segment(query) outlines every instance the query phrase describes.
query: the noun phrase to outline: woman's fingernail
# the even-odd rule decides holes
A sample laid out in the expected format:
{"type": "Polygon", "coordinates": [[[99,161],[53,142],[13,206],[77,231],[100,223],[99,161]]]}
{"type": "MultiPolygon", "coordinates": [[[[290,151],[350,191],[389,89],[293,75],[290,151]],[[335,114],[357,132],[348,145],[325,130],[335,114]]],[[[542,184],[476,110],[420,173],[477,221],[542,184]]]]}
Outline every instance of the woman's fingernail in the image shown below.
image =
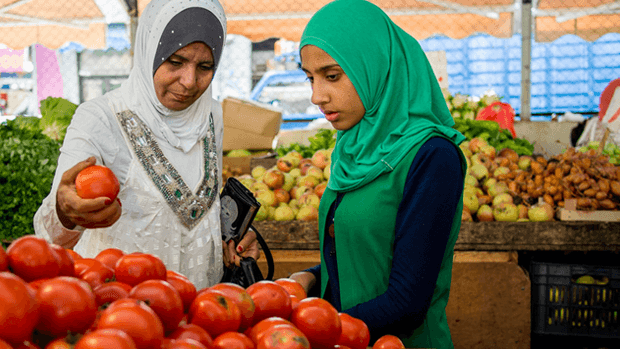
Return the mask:
{"type": "Polygon", "coordinates": [[[242,252],[243,250],[243,246],[239,245],[237,248],[238,253],[239,252],[242,252]]]}

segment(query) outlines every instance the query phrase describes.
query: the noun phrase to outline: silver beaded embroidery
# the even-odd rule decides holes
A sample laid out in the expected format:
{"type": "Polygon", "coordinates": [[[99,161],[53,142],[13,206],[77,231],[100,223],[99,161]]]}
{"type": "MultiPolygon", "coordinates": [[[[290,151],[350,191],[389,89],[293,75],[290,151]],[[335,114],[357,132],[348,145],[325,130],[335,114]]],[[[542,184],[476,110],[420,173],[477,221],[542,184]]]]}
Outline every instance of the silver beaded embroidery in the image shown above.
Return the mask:
{"type": "Polygon", "coordinates": [[[169,206],[175,213],[184,226],[191,230],[201,219],[211,206],[218,194],[217,163],[217,157],[212,114],[209,119],[210,130],[203,142],[204,177],[196,195],[192,192],[172,165],[166,158],[153,137],[150,129],[132,112],[128,110],[116,114],[132,145],[134,152],[153,182],[161,192],[169,206]]]}

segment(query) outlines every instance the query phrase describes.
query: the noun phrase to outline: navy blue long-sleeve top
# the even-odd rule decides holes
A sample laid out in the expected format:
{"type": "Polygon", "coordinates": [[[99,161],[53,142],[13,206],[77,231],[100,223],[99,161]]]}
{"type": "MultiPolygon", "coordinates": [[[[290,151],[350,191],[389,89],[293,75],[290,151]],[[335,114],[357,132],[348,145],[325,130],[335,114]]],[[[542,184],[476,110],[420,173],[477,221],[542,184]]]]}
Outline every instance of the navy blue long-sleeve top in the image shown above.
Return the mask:
{"type": "MultiPolygon", "coordinates": [[[[419,150],[412,163],[407,177],[402,199],[396,215],[393,259],[388,288],[385,293],[369,301],[343,311],[366,322],[371,334],[371,343],[384,334],[408,336],[423,323],[430,304],[451,229],[454,215],[463,190],[463,175],[458,149],[451,143],[439,136],[428,140],[419,150]]],[[[324,297],[341,312],[335,242],[325,231],[323,263],[327,266],[329,281],[324,297]]],[[[320,265],[305,270],[316,276],[316,283],[307,295],[318,297],[320,292],[320,265]]],[[[345,194],[339,193],[326,218],[326,229],[331,225],[336,207],[345,194]]]]}

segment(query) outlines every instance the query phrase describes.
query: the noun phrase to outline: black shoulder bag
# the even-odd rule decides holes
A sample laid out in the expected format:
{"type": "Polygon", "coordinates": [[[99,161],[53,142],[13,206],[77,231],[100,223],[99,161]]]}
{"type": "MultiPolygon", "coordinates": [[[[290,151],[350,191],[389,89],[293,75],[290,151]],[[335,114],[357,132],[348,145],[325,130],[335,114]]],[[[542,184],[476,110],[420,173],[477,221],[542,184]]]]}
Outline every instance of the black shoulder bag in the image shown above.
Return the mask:
{"type": "Polygon", "coordinates": [[[252,224],[257,212],[261,205],[256,199],[251,191],[245,187],[242,183],[233,177],[229,177],[220,195],[221,205],[221,229],[223,241],[227,243],[232,239],[237,245],[250,228],[255,232],[258,241],[267,260],[268,268],[268,276],[264,278],[259,268],[255,259],[251,257],[243,257],[239,267],[235,266],[228,268],[224,267],[224,275],[220,282],[229,282],[234,283],[246,288],[256,282],[263,280],[272,280],[274,271],[274,263],[272,255],[265,241],[258,231],[252,224]]]}

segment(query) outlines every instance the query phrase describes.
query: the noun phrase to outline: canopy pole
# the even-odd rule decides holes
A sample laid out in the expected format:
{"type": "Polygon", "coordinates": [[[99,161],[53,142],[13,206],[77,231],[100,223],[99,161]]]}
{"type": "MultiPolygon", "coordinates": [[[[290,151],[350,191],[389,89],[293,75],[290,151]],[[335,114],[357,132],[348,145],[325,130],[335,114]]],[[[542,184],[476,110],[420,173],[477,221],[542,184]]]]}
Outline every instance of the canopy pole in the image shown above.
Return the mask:
{"type": "Polygon", "coordinates": [[[531,0],[521,0],[521,15],[522,51],[522,55],[521,59],[522,63],[521,72],[521,99],[520,117],[521,121],[530,121],[531,117],[531,61],[532,9],[531,0]]]}

